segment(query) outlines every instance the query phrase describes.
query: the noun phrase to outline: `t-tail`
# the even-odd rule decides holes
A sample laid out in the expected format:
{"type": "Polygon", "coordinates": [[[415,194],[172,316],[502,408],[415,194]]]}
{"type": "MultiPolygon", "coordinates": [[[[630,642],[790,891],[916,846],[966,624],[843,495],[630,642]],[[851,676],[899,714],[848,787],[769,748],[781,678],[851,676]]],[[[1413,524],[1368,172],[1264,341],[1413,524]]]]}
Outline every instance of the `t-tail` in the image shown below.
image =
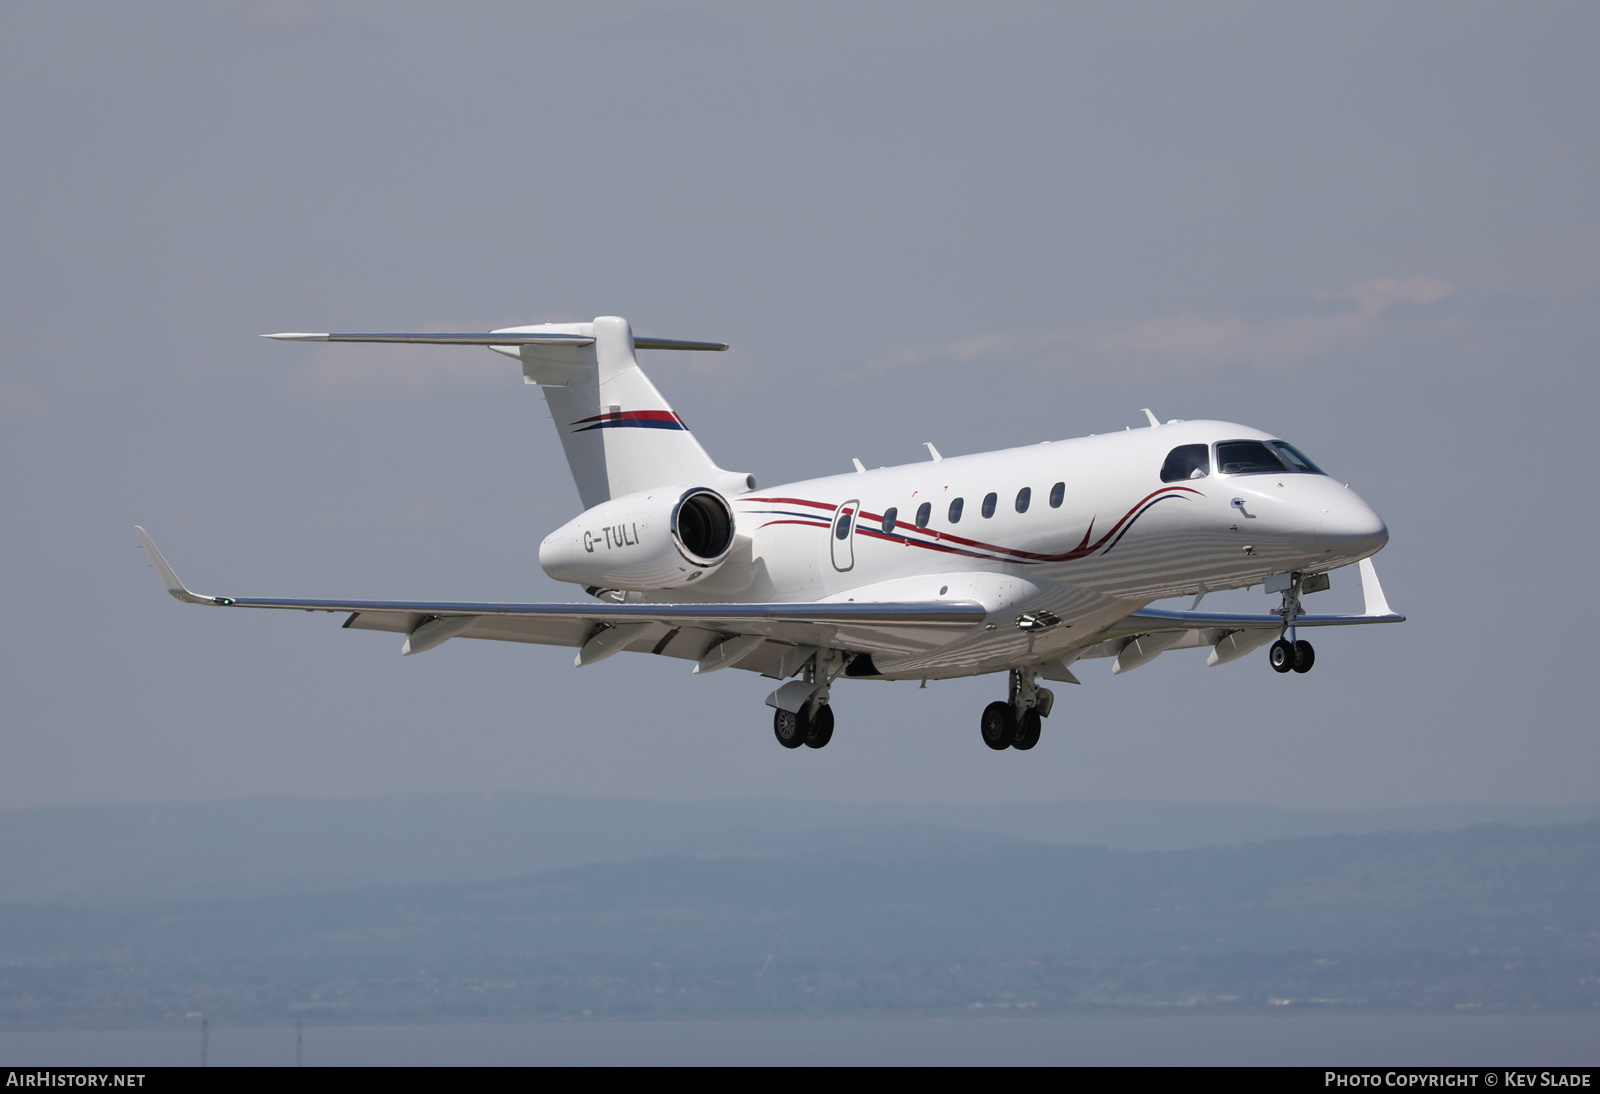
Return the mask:
{"type": "Polygon", "coordinates": [[[587,323],[551,324],[505,328],[479,334],[278,334],[266,336],[284,340],[384,342],[484,346],[521,361],[525,382],[541,386],[555,423],[583,505],[587,509],[612,499],[659,487],[709,487],[725,493],[740,493],[754,488],[753,476],[719,469],[639,366],[634,352],[639,348],[725,350],[726,344],[635,338],[627,319],[605,315],[587,323]]]}

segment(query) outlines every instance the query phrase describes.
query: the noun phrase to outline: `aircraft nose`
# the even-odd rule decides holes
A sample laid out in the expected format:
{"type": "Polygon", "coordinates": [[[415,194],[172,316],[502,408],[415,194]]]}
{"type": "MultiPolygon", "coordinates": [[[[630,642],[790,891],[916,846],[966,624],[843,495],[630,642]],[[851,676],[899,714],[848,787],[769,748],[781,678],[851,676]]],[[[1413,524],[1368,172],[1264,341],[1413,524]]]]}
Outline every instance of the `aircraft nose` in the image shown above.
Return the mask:
{"type": "Polygon", "coordinates": [[[1387,543],[1389,536],[1388,530],[1383,520],[1371,507],[1359,500],[1336,505],[1328,510],[1321,521],[1318,537],[1321,548],[1326,551],[1332,551],[1341,556],[1366,557],[1378,551],[1387,543]]]}

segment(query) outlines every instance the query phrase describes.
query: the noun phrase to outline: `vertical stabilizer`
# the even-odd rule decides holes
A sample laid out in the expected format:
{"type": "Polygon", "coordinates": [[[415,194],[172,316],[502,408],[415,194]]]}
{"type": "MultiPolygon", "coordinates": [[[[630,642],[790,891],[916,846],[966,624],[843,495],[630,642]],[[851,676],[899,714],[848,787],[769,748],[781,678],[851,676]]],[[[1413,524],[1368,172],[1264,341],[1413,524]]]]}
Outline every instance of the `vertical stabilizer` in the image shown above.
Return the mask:
{"type": "Polygon", "coordinates": [[[748,489],[745,476],[722,471],[714,462],[638,366],[631,326],[620,317],[597,317],[592,323],[510,328],[495,333],[559,332],[594,338],[593,344],[578,346],[533,344],[501,349],[521,357],[526,382],[542,386],[584,507],[588,508],[612,498],[662,486],[706,486],[730,492],[748,489]]]}

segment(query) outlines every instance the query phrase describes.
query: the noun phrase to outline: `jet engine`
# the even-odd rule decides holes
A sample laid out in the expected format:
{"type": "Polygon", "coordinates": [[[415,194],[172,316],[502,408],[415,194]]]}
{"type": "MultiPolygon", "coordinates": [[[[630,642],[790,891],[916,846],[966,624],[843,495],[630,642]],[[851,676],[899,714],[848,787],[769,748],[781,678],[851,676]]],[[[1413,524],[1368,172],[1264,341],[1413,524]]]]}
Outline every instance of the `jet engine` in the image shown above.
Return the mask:
{"type": "Polygon", "coordinates": [[[590,509],[546,537],[539,548],[539,564],[551,578],[591,587],[640,591],[679,588],[709,576],[726,560],[734,542],[734,515],[724,496],[709,488],[697,487],[686,490],[650,490],[610,500],[590,509]]]}

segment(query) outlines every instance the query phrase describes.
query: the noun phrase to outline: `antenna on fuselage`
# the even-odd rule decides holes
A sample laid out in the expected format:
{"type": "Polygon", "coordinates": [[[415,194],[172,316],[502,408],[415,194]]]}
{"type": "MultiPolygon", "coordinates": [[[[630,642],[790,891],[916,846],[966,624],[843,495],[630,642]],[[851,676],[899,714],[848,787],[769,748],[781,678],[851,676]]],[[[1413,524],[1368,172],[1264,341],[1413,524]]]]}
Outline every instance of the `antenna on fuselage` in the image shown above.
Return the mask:
{"type": "Polygon", "coordinates": [[[1150,427],[1154,428],[1160,425],[1159,419],[1150,408],[1142,408],[1143,414],[1147,417],[1150,427]]]}
{"type": "Polygon", "coordinates": [[[942,460],[942,456],[932,442],[924,442],[925,447],[927,448],[933,461],[937,462],[942,460]]]}

